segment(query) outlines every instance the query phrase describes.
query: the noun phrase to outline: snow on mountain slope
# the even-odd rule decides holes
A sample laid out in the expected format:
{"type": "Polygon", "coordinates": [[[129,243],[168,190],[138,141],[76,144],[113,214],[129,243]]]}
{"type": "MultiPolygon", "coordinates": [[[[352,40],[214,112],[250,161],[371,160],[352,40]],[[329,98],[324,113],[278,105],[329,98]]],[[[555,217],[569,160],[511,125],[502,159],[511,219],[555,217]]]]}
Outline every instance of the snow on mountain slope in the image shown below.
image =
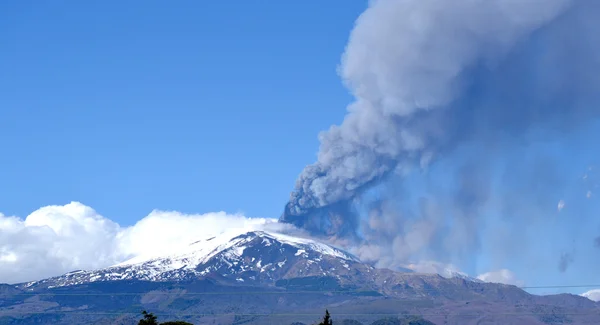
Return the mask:
{"type": "Polygon", "coordinates": [[[446,269],[444,273],[437,273],[447,278],[457,278],[467,280],[472,282],[476,282],[483,283],[481,280],[470,276],[463,272],[456,271],[451,269],[446,269]]]}
{"type": "Polygon", "coordinates": [[[151,258],[137,257],[108,268],[92,271],[76,271],[57,277],[21,285],[22,288],[67,286],[99,281],[131,280],[174,281],[196,278],[216,274],[240,282],[256,281],[273,282],[282,278],[294,276],[323,275],[334,273],[339,274],[341,269],[349,270],[351,265],[361,264],[354,256],[334,247],[308,239],[295,237],[273,232],[257,231],[244,232],[247,230],[238,229],[225,232],[217,236],[196,241],[183,250],[173,255],[151,258]]]}
{"type": "MultiPolygon", "coordinates": [[[[309,239],[296,237],[269,231],[256,231],[245,229],[233,229],[215,236],[196,241],[174,254],[155,257],[137,257],[108,268],[88,271],[76,271],[60,276],[19,285],[20,289],[28,289],[61,287],[103,281],[138,280],[166,282],[171,281],[181,281],[209,277],[233,283],[271,285],[275,284],[280,280],[313,276],[325,276],[338,278],[340,284],[359,285],[378,282],[377,278],[390,276],[385,270],[377,270],[371,266],[360,262],[356,257],[335,247],[309,239]]],[[[437,273],[446,278],[459,278],[473,282],[480,282],[453,269],[435,269],[432,273],[437,273]]],[[[399,274],[406,274],[411,270],[405,270],[399,274]]],[[[416,277],[426,275],[414,273],[416,277]]]]}

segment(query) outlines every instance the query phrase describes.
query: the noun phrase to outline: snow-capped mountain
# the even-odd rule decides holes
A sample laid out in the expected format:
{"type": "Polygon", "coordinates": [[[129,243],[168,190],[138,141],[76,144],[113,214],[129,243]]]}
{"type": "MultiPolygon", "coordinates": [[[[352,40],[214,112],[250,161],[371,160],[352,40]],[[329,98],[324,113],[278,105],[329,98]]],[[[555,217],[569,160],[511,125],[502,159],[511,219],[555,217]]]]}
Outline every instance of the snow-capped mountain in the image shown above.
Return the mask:
{"type": "MultiPolygon", "coordinates": [[[[216,322],[233,324],[235,319],[211,319],[210,315],[221,317],[237,313],[245,315],[260,315],[294,313],[305,309],[322,311],[323,305],[337,308],[340,313],[355,313],[359,310],[374,310],[389,314],[414,313],[415,308],[427,315],[448,314],[448,310],[461,314],[484,316],[523,313],[528,315],[562,313],[579,317],[549,319],[579,324],[598,324],[599,305],[589,299],[573,295],[534,296],[514,286],[482,282],[458,272],[453,268],[439,269],[437,264],[433,264],[433,270],[441,274],[393,271],[388,269],[377,269],[361,262],[351,254],[329,245],[311,240],[268,231],[250,231],[246,230],[231,231],[192,243],[175,254],[155,257],[138,257],[111,267],[90,271],[77,271],[49,279],[13,286],[0,284],[0,323],[8,319],[10,324],[56,323],[61,324],[89,324],[104,319],[103,324],[124,323],[109,315],[121,315],[127,307],[134,313],[146,306],[159,313],[197,315],[193,323],[212,324],[216,322]],[[23,310],[33,311],[26,323],[22,322],[23,310]],[[54,318],[61,313],[62,318],[54,318]]],[[[524,317],[511,324],[545,324],[524,317]]],[[[464,318],[456,316],[453,320],[443,319],[444,324],[464,324],[464,318]]],[[[260,323],[260,318],[239,319],[238,324],[260,323]]],[[[492,323],[507,324],[506,319],[497,316],[492,323]]],[[[262,323],[279,323],[275,320],[262,323]]],[[[129,324],[138,323],[134,319],[129,324]]]]}
{"type": "MultiPolygon", "coordinates": [[[[350,285],[380,282],[379,285],[390,284],[396,280],[388,278],[392,273],[395,279],[397,272],[376,269],[369,265],[362,263],[353,255],[330,245],[310,239],[292,236],[274,232],[242,229],[232,229],[217,236],[205,238],[194,242],[183,249],[171,255],[152,257],[136,257],[122,263],[103,269],[74,271],[60,276],[18,285],[22,289],[56,288],[95,282],[129,280],[137,280],[161,282],[182,281],[205,278],[212,278],[239,284],[251,284],[272,285],[283,279],[326,276],[336,278],[340,283],[350,285]],[[382,282],[381,278],[385,278],[387,282],[382,282]]],[[[433,268],[435,274],[420,274],[421,277],[432,276],[461,279],[473,282],[482,282],[454,269],[442,268],[433,268]]],[[[400,273],[412,272],[409,268],[400,273]]]]}
{"type": "Polygon", "coordinates": [[[371,268],[360,263],[356,257],[335,247],[309,239],[294,237],[278,233],[261,231],[242,232],[234,230],[215,237],[206,238],[192,243],[184,250],[172,255],[149,259],[135,258],[108,268],[90,271],[75,271],[61,276],[23,284],[20,288],[47,287],[60,287],[100,281],[133,280],[164,281],[177,281],[212,276],[216,276],[242,283],[254,282],[273,283],[280,279],[295,277],[330,275],[341,276],[353,269],[367,269],[371,268]]]}

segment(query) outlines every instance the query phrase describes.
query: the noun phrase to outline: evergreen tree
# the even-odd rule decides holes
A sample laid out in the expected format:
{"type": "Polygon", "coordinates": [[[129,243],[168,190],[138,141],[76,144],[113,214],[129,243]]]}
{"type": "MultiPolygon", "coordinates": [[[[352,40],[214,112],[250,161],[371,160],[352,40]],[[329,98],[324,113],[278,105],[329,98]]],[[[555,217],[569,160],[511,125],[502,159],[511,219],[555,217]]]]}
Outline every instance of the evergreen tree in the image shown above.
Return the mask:
{"type": "Polygon", "coordinates": [[[329,313],[327,309],[326,312],[322,322],[321,322],[317,325],[332,325],[332,321],[329,313]]]}
{"type": "Polygon", "coordinates": [[[138,325],[194,325],[192,324],[187,322],[181,321],[171,321],[160,323],[157,322],[157,317],[151,313],[146,312],[148,311],[143,311],[142,313],[143,317],[138,323],[138,325]]]}
{"type": "Polygon", "coordinates": [[[149,312],[145,311],[146,310],[142,311],[143,318],[139,321],[138,325],[159,325],[157,321],[157,317],[151,313],[147,313],[149,312]]]}

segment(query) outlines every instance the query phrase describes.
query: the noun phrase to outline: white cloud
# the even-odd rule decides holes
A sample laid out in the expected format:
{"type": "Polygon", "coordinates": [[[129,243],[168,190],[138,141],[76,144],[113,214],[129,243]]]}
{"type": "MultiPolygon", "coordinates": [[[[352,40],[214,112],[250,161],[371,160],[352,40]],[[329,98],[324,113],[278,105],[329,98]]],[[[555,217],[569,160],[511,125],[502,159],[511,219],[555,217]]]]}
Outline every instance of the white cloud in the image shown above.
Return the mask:
{"type": "Polygon", "coordinates": [[[133,226],[122,231],[118,236],[119,250],[130,256],[136,256],[142,259],[173,253],[195,241],[208,236],[212,236],[234,228],[241,228],[249,230],[262,229],[267,223],[275,223],[276,219],[247,218],[241,215],[232,215],[222,212],[197,215],[188,215],[177,212],[168,212],[155,210],[133,226]]]}
{"type": "Polygon", "coordinates": [[[453,277],[469,277],[466,273],[461,272],[459,268],[452,264],[447,264],[435,261],[420,261],[420,262],[408,264],[404,265],[404,267],[418,273],[429,273],[438,274],[444,277],[450,278],[453,277]]]}
{"type": "MultiPolygon", "coordinates": [[[[120,263],[130,259],[143,260],[176,252],[198,239],[216,235],[234,228],[242,228],[249,231],[263,229],[297,233],[298,229],[292,229],[290,225],[277,223],[277,219],[247,218],[242,215],[222,212],[201,214],[184,214],[179,212],[155,210],[132,226],[124,227],[97,213],[94,209],[77,202],[73,202],[62,206],[49,206],[38,209],[24,219],[0,214],[0,283],[19,283],[59,275],[78,269],[93,269],[105,267],[120,263]]],[[[411,264],[397,263],[387,263],[385,259],[380,257],[377,264],[381,267],[401,267],[424,273],[437,273],[445,277],[458,276],[467,276],[455,266],[434,261],[422,261],[411,264]]],[[[507,270],[501,270],[483,274],[477,277],[483,281],[521,285],[513,273],[507,270]]]]}
{"type": "Polygon", "coordinates": [[[515,273],[507,269],[501,269],[494,271],[488,272],[477,276],[477,280],[478,279],[485,282],[498,283],[513,285],[519,286],[523,286],[524,282],[518,279],[515,273]]]}
{"type": "Polygon", "coordinates": [[[243,227],[250,230],[273,226],[274,219],[247,218],[241,215],[231,215],[223,212],[188,215],[177,212],[154,211],[131,227],[122,227],[116,223],[98,214],[94,209],[77,202],[73,202],[62,206],[48,206],[39,209],[23,219],[0,214],[0,283],[18,283],[58,275],[78,269],[92,269],[110,266],[134,257],[148,258],[176,251],[180,248],[200,238],[222,232],[233,227],[243,227]]]}
{"type": "Polygon", "coordinates": [[[581,294],[581,296],[585,297],[591,300],[596,302],[600,302],[600,289],[594,289],[581,294]]]}

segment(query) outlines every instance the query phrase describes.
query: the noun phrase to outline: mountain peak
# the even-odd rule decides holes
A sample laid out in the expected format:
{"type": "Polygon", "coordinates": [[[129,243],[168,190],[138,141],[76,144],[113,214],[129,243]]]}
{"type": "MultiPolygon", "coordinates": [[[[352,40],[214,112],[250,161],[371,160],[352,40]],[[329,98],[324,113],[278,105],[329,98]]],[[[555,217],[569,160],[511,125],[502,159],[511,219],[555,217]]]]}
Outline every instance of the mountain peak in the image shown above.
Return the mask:
{"type": "Polygon", "coordinates": [[[183,249],[171,255],[154,257],[136,257],[108,268],[91,271],[74,271],[61,276],[39,281],[31,282],[22,287],[30,288],[39,286],[48,287],[59,287],[101,281],[130,280],[169,281],[177,281],[204,277],[214,274],[239,282],[247,282],[258,281],[270,283],[289,276],[304,276],[337,274],[340,269],[350,270],[350,264],[361,264],[356,257],[335,247],[309,239],[278,233],[259,230],[247,231],[236,229],[218,235],[201,239],[192,243],[183,249]]]}

